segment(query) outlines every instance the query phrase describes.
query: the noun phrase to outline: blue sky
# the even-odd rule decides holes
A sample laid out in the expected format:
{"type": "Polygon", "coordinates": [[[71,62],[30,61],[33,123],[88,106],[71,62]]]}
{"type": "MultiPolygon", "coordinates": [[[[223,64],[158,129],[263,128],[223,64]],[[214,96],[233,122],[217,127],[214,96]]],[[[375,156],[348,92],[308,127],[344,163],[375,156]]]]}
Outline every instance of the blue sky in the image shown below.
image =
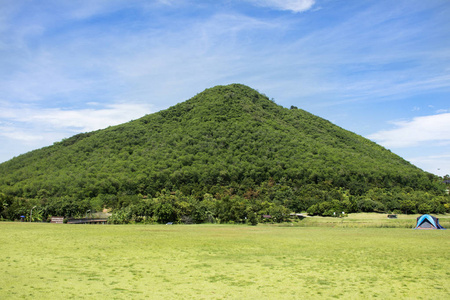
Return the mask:
{"type": "Polygon", "coordinates": [[[379,143],[426,171],[441,175],[450,174],[450,2],[446,0],[408,1],[310,0],[221,0],[212,1],[166,0],[143,1],[131,0],[92,0],[50,1],[0,0],[0,163],[34,149],[49,145],[80,132],[86,132],[122,123],[166,108],[188,99],[209,87],[233,83],[242,83],[258,90],[285,107],[296,106],[379,143]]]}

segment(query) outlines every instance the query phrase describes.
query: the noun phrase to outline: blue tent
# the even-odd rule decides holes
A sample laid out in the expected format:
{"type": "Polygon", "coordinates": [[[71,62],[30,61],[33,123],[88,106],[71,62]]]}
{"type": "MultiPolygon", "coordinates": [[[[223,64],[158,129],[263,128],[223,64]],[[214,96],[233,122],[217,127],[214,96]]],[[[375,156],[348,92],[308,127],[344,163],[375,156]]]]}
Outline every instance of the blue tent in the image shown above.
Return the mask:
{"type": "Polygon", "coordinates": [[[416,229],[445,229],[439,223],[439,219],[430,215],[426,214],[423,215],[417,218],[417,224],[415,228],[416,229]]]}

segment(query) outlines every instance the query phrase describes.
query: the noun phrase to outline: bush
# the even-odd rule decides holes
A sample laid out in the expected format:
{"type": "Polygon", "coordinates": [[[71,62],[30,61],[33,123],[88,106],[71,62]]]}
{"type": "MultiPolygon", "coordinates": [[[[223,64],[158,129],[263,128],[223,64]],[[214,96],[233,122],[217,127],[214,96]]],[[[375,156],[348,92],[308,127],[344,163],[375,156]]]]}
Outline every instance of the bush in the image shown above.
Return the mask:
{"type": "Polygon", "coordinates": [[[257,215],[255,212],[252,212],[248,214],[248,223],[253,226],[256,226],[258,224],[258,220],[257,215]]]}
{"type": "Polygon", "coordinates": [[[418,206],[418,213],[423,214],[431,213],[432,210],[431,205],[430,205],[427,203],[423,203],[418,206]]]}

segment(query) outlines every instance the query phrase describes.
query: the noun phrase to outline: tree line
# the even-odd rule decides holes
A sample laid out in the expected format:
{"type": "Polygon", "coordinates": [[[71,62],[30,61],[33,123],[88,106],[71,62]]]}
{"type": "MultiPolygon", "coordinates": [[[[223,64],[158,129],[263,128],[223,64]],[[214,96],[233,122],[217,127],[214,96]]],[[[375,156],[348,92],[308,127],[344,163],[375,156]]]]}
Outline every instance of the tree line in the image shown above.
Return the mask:
{"type": "Polygon", "coordinates": [[[164,189],[153,196],[122,193],[115,195],[102,195],[82,200],[67,196],[61,197],[48,197],[44,195],[31,199],[9,196],[0,192],[0,220],[16,220],[23,216],[28,220],[33,207],[33,221],[50,221],[51,216],[63,216],[67,218],[81,218],[86,216],[86,212],[102,211],[106,206],[113,212],[108,222],[114,224],[139,223],[238,223],[283,222],[289,220],[291,212],[306,212],[310,215],[323,216],[333,216],[342,212],[348,213],[363,212],[396,213],[414,214],[419,213],[436,213],[441,214],[450,212],[450,199],[449,195],[398,188],[391,189],[381,188],[374,188],[359,196],[352,195],[349,190],[334,187],[326,182],[306,185],[299,189],[294,189],[283,183],[271,179],[258,186],[243,191],[236,187],[217,186],[214,194],[206,193],[200,198],[190,195],[185,195],[181,190],[169,191],[164,189]]]}

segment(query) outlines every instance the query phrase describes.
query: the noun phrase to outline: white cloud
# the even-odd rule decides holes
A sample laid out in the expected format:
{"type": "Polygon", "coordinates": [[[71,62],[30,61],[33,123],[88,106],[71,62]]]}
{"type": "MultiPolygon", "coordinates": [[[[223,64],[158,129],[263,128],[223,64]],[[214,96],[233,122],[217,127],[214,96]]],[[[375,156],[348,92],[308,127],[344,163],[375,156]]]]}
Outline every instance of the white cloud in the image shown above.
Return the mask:
{"type": "Polygon", "coordinates": [[[28,121],[51,125],[54,128],[71,128],[82,131],[91,131],[104,128],[108,126],[116,125],[141,117],[146,113],[150,112],[149,108],[143,105],[135,104],[115,104],[107,106],[107,108],[95,110],[95,109],[68,110],[54,109],[47,109],[36,115],[30,117],[28,121]]]}
{"type": "Polygon", "coordinates": [[[100,109],[93,109],[67,110],[50,108],[42,109],[7,108],[0,111],[0,118],[10,120],[2,123],[0,135],[6,137],[18,140],[27,141],[31,142],[41,140],[46,140],[46,133],[50,132],[60,133],[65,131],[73,133],[91,131],[126,122],[140,117],[151,112],[149,105],[127,103],[120,104],[112,104],[100,109]]]}
{"type": "Polygon", "coordinates": [[[369,135],[368,138],[376,141],[388,148],[399,148],[417,146],[426,143],[450,144],[450,113],[444,113],[436,115],[417,117],[409,121],[392,122],[397,128],[389,130],[385,130],[369,135]]]}
{"type": "Polygon", "coordinates": [[[408,160],[412,163],[427,171],[435,174],[441,176],[450,175],[450,154],[445,154],[441,155],[424,156],[409,158],[408,160]]]}
{"type": "Polygon", "coordinates": [[[98,103],[89,103],[90,107],[83,109],[38,108],[22,105],[9,105],[0,101],[0,143],[0,162],[6,161],[14,156],[39,148],[50,145],[57,141],[67,138],[81,132],[87,132],[123,123],[143,116],[152,112],[151,105],[135,103],[119,103],[103,106],[98,103]]]}
{"type": "Polygon", "coordinates": [[[306,11],[310,9],[311,9],[315,2],[315,0],[246,0],[253,3],[256,5],[265,7],[269,7],[280,10],[287,10],[292,11],[296,13],[306,11]]]}
{"type": "Polygon", "coordinates": [[[10,126],[0,126],[0,135],[9,139],[22,141],[31,144],[42,141],[45,138],[41,135],[36,135],[33,133],[28,132],[19,128],[17,128],[10,126]]]}

